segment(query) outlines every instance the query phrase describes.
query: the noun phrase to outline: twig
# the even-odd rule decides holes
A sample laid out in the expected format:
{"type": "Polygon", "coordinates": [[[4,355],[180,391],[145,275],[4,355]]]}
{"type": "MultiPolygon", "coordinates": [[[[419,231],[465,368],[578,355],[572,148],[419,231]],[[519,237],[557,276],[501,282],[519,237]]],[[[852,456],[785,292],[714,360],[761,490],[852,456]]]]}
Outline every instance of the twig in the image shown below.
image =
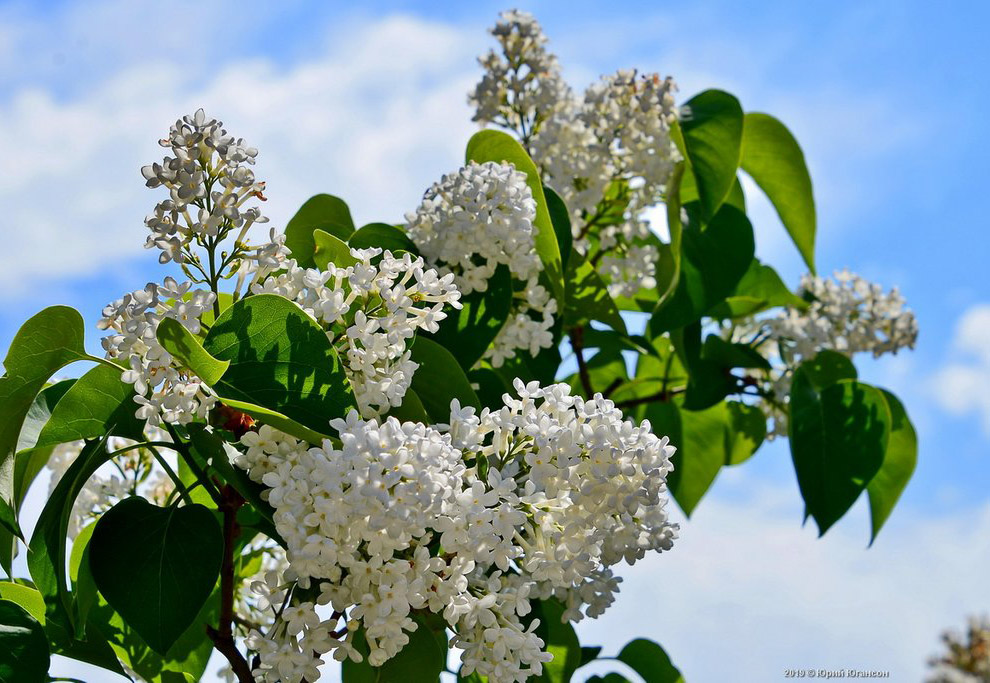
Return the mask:
{"type": "Polygon", "coordinates": [[[624,380],[622,377],[617,377],[612,381],[606,389],[602,393],[603,398],[607,398],[617,389],[623,384],[624,380]]]}
{"type": "Polygon", "coordinates": [[[579,374],[582,386],[586,394],[586,398],[590,399],[594,394],[588,369],[583,353],[583,334],[584,328],[579,326],[571,329],[569,332],[569,339],[577,361],[578,365],[579,374]]]}
{"type": "Polygon", "coordinates": [[[235,543],[240,531],[236,518],[237,511],[245,501],[230,485],[224,485],[221,491],[221,500],[219,507],[223,517],[224,548],[221,569],[221,602],[218,629],[207,625],[207,633],[216,648],[228,661],[239,683],[254,683],[254,678],[251,672],[251,668],[243,655],[238,649],[233,638],[235,573],[234,561],[235,543]]]}

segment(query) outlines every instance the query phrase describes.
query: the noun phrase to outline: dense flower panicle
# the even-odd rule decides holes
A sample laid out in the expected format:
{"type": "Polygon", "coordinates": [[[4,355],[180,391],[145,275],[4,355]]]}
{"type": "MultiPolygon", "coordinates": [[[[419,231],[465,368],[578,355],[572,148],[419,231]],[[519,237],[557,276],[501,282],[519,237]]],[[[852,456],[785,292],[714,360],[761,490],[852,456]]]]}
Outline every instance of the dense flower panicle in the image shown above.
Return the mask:
{"type": "Polygon", "coordinates": [[[513,12],[504,14],[492,32],[500,42],[504,58],[493,51],[480,60],[486,71],[470,100],[476,107],[475,121],[493,122],[515,132],[541,169],[542,180],[560,194],[570,213],[575,248],[593,260],[613,296],[630,296],[656,286],[655,274],[659,251],[641,212],[661,201],[671,174],[680,156],[670,136],[670,127],[679,114],[674,104],[674,79],[624,69],[603,78],[577,97],[561,80],[556,58],[546,50],[547,39],[529,14],[513,12]],[[512,64],[535,64],[529,73],[545,74],[544,78],[530,77],[520,82],[512,68],[512,64]]]}
{"type": "Polygon", "coordinates": [[[352,641],[356,629],[363,628],[370,649],[369,662],[378,666],[397,653],[420,624],[415,615],[423,610],[441,614],[455,635],[451,643],[462,651],[463,673],[475,671],[493,681],[524,681],[550,659],[532,625],[522,627],[532,598],[557,596],[567,607],[565,619],[597,616],[610,604],[619,584],[609,568],[622,560],[632,564],[650,550],[669,550],[677,531],[665,516],[665,481],[673,448],[650,432],[649,423],[636,426],[600,395],[589,401],[570,395],[567,385],[542,386],[516,381],[517,399],[507,394],[501,410],[477,412],[453,402],[449,424],[432,427],[390,419],[364,421],[355,413],[331,423],[340,435],[340,445],[327,441],[315,449],[267,426],[243,436],[244,453],[235,462],[268,487],[264,495],[275,509],[275,524],[287,545],[288,571],[259,588],[270,593],[291,582],[320,590],[316,603],[302,603],[268,635],[256,634],[251,645],[261,654],[261,680],[299,681],[316,664],[313,653],[360,659],[352,641]],[[317,604],[329,605],[334,612],[327,620],[317,614],[317,604]]]}
{"type": "Polygon", "coordinates": [[[276,241],[273,230],[270,243],[252,247],[245,238],[252,225],[268,222],[258,206],[246,206],[251,199],[264,200],[265,183],[257,180],[251,168],[259,151],[227,133],[221,122],[206,115],[202,108],[177,120],[160,144],[172,153],[161,162],[143,166],[141,172],[149,188],[165,187],[170,197],[159,203],[144,221],[150,232],[144,247],[159,249],[161,263],[172,261],[198,268],[206,276],[191,245],[206,246],[209,241],[217,242],[237,230],[234,247],[225,265],[244,273],[274,267],[284,255],[284,247],[276,241]]]}
{"type": "Polygon", "coordinates": [[[810,302],[806,310],[788,307],[772,317],[754,317],[740,321],[724,332],[735,341],[762,339],[757,349],[774,365],[768,375],[770,396],[759,403],[772,422],[770,437],[787,435],[787,409],[793,371],[803,361],[824,350],[836,351],[850,356],[867,351],[875,358],[888,353],[895,354],[903,348],[914,348],[918,333],[917,321],[896,287],[885,293],[882,287],[846,270],[835,271],[833,280],[808,274],[803,276],[797,294],[810,302]]]}
{"type": "Polygon", "coordinates": [[[407,232],[428,262],[442,272],[453,273],[456,283],[464,294],[485,290],[499,265],[506,266],[514,279],[526,284],[514,295],[511,315],[485,356],[496,368],[522,348],[533,355],[553,344],[551,331],[558,304],[538,281],[541,263],[534,246],[536,204],[525,175],[510,164],[491,162],[481,163],[470,162],[465,167],[444,177],[427,190],[419,207],[407,215],[407,232]]]}
{"type": "Polygon", "coordinates": [[[528,137],[567,95],[569,89],[561,77],[557,57],[546,49],[547,39],[536,19],[529,13],[517,10],[502,12],[499,20],[491,32],[500,45],[501,53],[492,50],[478,60],[484,71],[482,78],[469,98],[469,102],[477,109],[473,120],[483,123],[495,122],[517,131],[523,137],[528,137]]]}
{"type": "Polygon", "coordinates": [[[411,359],[406,344],[418,330],[436,332],[440,321],[446,318],[445,304],[459,309],[460,293],[450,273],[440,276],[436,270],[427,267],[421,257],[413,258],[408,252],[397,258],[391,252],[375,249],[352,249],[350,253],[358,262],[345,268],[330,263],[324,271],[298,267],[294,261],[285,262],[283,272],[251,287],[254,293],[274,293],[296,302],[310,315],[327,328],[342,357],[362,415],[366,417],[377,416],[401,404],[417,366],[411,359]]]}
{"type": "Polygon", "coordinates": [[[108,359],[122,361],[128,364],[120,379],[135,386],[135,400],[139,405],[136,416],[154,426],[163,422],[185,424],[196,418],[205,418],[217,400],[210,389],[186,369],[175,363],[172,357],[156,339],[158,324],[166,317],[175,319],[193,334],[201,332],[201,315],[213,305],[216,296],[212,292],[192,289],[189,282],[180,284],[168,276],[162,284],[148,283],[145,288],[127,294],[105,307],[98,328],[111,332],[101,340],[108,359]]]}
{"type": "Polygon", "coordinates": [[[638,74],[633,70],[620,70],[613,75],[604,77],[587,89],[579,117],[600,143],[607,148],[616,173],[626,179],[639,179],[633,191],[631,203],[634,211],[654,204],[659,200],[679,155],[670,135],[670,125],[678,118],[674,103],[675,84],[671,77],[662,78],[657,74],[638,74]]]}

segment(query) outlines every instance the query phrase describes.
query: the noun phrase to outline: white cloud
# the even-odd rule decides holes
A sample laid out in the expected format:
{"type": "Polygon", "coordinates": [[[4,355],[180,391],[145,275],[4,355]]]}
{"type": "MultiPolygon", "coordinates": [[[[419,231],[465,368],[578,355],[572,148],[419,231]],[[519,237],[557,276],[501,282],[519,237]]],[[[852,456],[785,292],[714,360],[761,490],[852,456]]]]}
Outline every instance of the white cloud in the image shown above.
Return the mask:
{"type": "MultiPolygon", "coordinates": [[[[990,592],[983,577],[990,560],[990,505],[974,506],[948,518],[925,518],[904,508],[897,510],[871,549],[866,547],[867,514],[864,506],[857,506],[821,540],[811,526],[801,529],[801,502],[794,485],[771,487],[753,480],[745,470],[729,470],[721,476],[719,493],[703,501],[691,522],[682,523],[681,535],[673,550],[622,570],[625,580],[617,603],[600,620],[582,622],[579,628],[582,643],[606,645],[603,654],[615,654],[625,642],[641,635],[661,642],[688,681],[782,681],[784,668],[873,668],[891,671],[891,681],[921,680],[927,657],[939,650],[938,635],[945,628],[963,626],[965,615],[990,608],[990,592]]],[[[599,672],[615,668],[601,665],[599,672]]]]}
{"type": "Polygon", "coordinates": [[[151,59],[131,63],[78,98],[66,100],[37,87],[21,89],[0,105],[0,146],[5,150],[0,183],[0,228],[6,243],[0,262],[0,292],[12,297],[23,293],[27,277],[50,279],[86,274],[141,253],[145,230],[141,221],[158,200],[157,194],[143,188],[138,168],[163,155],[156,142],[175,118],[200,106],[224,120],[229,130],[261,149],[257,174],[268,182],[270,201],[266,208],[275,226],[282,226],[304,200],[317,192],[337,193],[350,203],[357,221],[398,220],[417,203],[422,191],[441,174],[457,167],[473,127],[464,96],[474,78],[474,56],[478,41],[451,26],[395,15],[333,33],[325,54],[285,69],[263,59],[232,61],[202,80],[176,63],[151,59]]]}
{"type": "Polygon", "coordinates": [[[932,380],[932,391],[941,407],[951,414],[959,416],[975,414],[979,417],[986,435],[990,437],[990,304],[977,304],[965,311],[958,321],[953,341],[953,349],[957,359],[949,362],[936,373],[932,380]]]}

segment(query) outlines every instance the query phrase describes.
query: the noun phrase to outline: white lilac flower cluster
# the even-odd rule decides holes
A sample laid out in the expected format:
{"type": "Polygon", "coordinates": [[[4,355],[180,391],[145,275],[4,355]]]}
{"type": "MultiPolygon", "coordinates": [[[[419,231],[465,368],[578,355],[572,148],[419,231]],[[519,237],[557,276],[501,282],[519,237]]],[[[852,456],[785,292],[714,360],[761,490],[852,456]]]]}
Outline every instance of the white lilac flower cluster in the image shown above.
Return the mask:
{"type": "Polygon", "coordinates": [[[896,287],[885,293],[883,287],[846,270],[835,271],[833,280],[808,274],[803,277],[797,294],[810,302],[806,310],[787,307],[771,318],[754,317],[737,323],[726,332],[736,341],[761,340],[757,348],[774,366],[769,375],[771,397],[759,403],[772,421],[771,436],[787,436],[786,404],[789,396],[793,371],[803,361],[823,350],[836,351],[850,357],[857,353],[870,352],[875,358],[888,353],[895,354],[903,348],[914,348],[918,333],[917,321],[896,287]]]}
{"type": "Polygon", "coordinates": [[[252,293],[273,293],[294,301],[316,320],[327,328],[342,357],[362,416],[374,417],[400,405],[418,365],[411,359],[407,343],[419,329],[436,333],[440,321],[446,318],[445,305],[460,308],[460,293],[450,273],[440,276],[436,270],[426,267],[424,260],[406,253],[399,257],[378,248],[350,250],[357,263],[343,268],[330,262],[325,270],[301,268],[292,260],[285,262],[283,271],[252,287],[252,293]]]}
{"type": "Polygon", "coordinates": [[[264,494],[275,509],[275,525],[287,544],[288,567],[283,576],[272,575],[255,587],[276,608],[294,583],[316,596],[284,610],[268,634],[254,633],[249,643],[260,654],[259,680],[286,683],[309,680],[326,652],[338,659],[362,659],[353,642],[357,631],[363,632],[369,648],[368,662],[380,666],[409,642],[409,633],[423,627],[420,614],[439,613],[454,634],[451,644],[462,651],[463,673],[476,672],[494,683],[526,680],[551,659],[535,631],[537,620],[523,626],[533,599],[556,597],[566,606],[565,620],[600,615],[611,602],[620,582],[609,567],[623,560],[631,564],[649,551],[670,549],[677,529],[667,521],[665,487],[673,448],[652,433],[648,421],[636,426],[600,394],[586,402],[562,384],[547,387],[515,381],[516,399],[507,393],[499,410],[464,408],[452,401],[449,424],[430,427],[414,423],[362,421],[356,412],[332,424],[341,436],[339,446],[329,440],[314,448],[266,426],[241,437],[245,451],[235,462],[268,487],[264,494]]]}
{"type": "Polygon", "coordinates": [[[464,294],[486,290],[489,280],[501,264],[507,266],[514,280],[525,284],[513,297],[514,303],[508,320],[484,356],[497,368],[521,348],[533,355],[553,344],[552,329],[558,304],[538,281],[541,263],[534,246],[536,203],[524,174],[510,164],[470,162],[457,172],[446,175],[427,190],[419,207],[407,215],[407,233],[430,264],[447,273],[453,273],[456,283],[464,294]]]}
{"type": "Polygon", "coordinates": [[[135,400],[139,405],[136,416],[154,427],[163,422],[185,424],[196,418],[205,418],[217,401],[209,388],[188,371],[177,364],[156,338],[158,324],[166,317],[175,319],[193,334],[200,334],[202,314],[211,308],[216,298],[212,291],[192,290],[189,282],[180,284],[168,276],[161,285],[149,283],[142,289],[127,294],[105,307],[97,327],[111,332],[101,340],[107,359],[125,361],[127,368],[120,377],[123,381],[134,386],[135,400]]]}
{"type": "Polygon", "coordinates": [[[641,289],[656,287],[655,274],[659,251],[641,212],[661,201],[667,182],[680,156],[670,136],[670,127],[677,117],[674,99],[676,87],[672,79],[623,69],[589,86],[582,97],[576,96],[560,77],[556,58],[546,50],[547,39],[536,20],[524,13],[504,13],[493,31],[502,46],[502,57],[493,52],[480,60],[486,71],[469,101],[476,106],[475,120],[495,123],[515,131],[542,169],[543,180],[560,194],[570,211],[576,249],[594,259],[613,296],[631,296],[641,289]],[[546,65],[540,78],[528,78],[521,85],[509,65],[530,62],[546,65]]]}
{"type": "Polygon", "coordinates": [[[540,25],[530,13],[517,10],[501,12],[500,19],[490,31],[500,44],[501,54],[492,50],[478,60],[485,72],[468,100],[477,108],[473,120],[482,123],[493,122],[518,131],[525,140],[567,96],[569,90],[561,77],[557,57],[546,49],[547,39],[540,25]]]}
{"type": "Polygon", "coordinates": [[[141,170],[149,188],[164,187],[169,191],[169,198],[159,203],[145,221],[150,231],[145,248],[159,248],[161,262],[198,263],[198,258],[189,247],[194,240],[201,246],[223,239],[232,229],[240,232],[234,243],[239,246],[237,256],[255,264],[271,259],[273,246],[262,247],[249,254],[244,239],[252,224],[268,222],[257,206],[245,207],[246,203],[253,198],[264,200],[265,183],[257,180],[250,166],[254,164],[258,150],[229,135],[220,121],[209,117],[200,109],[194,113],[177,120],[160,144],[169,149],[174,156],[165,156],[162,162],[144,166],[141,170]]]}

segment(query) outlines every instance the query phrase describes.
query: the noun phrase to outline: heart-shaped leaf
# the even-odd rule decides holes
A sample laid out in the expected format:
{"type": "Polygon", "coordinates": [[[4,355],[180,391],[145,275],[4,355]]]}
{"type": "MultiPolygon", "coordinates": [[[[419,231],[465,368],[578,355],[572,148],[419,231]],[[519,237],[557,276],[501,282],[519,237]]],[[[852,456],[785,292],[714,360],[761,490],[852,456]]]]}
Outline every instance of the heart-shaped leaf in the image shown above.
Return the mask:
{"type": "Polygon", "coordinates": [[[215,586],[219,574],[223,550],[222,532],[214,515],[202,505],[160,508],[139,497],[130,497],[122,501],[105,513],[96,526],[89,546],[90,566],[97,587],[107,601],[153,650],[164,655],[195,619],[215,586]]]}

